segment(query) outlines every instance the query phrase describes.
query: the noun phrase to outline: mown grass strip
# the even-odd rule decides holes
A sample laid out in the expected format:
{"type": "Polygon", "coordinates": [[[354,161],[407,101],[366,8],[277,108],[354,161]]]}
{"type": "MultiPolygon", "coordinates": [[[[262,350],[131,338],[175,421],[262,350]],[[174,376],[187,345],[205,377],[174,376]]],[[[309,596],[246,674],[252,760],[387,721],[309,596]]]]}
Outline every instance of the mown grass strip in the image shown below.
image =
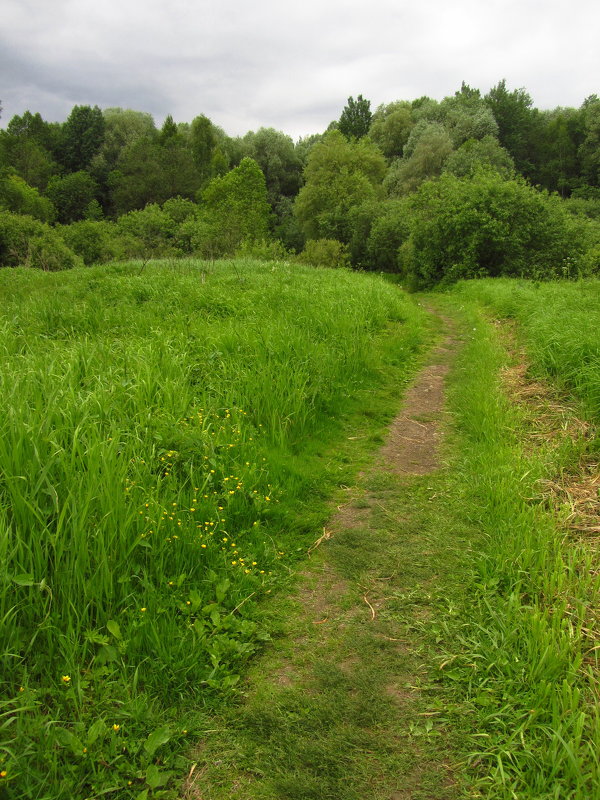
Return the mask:
{"type": "Polygon", "coordinates": [[[534,374],[548,378],[559,387],[573,393],[584,404],[589,415],[600,421],[600,338],[598,334],[600,323],[600,284],[598,279],[538,283],[533,281],[503,279],[483,280],[462,282],[453,290],[457,296],[467,298],[483,304],[494,314],[501,318],[511,318],[518,322],[521,338],[527,349],[534,374]]]}
{"type": "MultiPolygon", "coordinates": [[[[477,304],[464,299],[478,295],[478,287],[466,287],[457,298],[439,298],[440,305],[454,309],[461,302],[468,338],[453,378],[450,395],[457,431],[458,456],[450,487],[453,506],[480,531],[470,558],[472,576],[458,605],[458,614],[448,618],[438,633],[450,643],[440,673],[457,703],[455,725],[463,725],[470,749],[466,757],[482,796],[489,798],[587,798],[597,796],[600,779],[599,749],[600,731],[597,709],[597,653],[582,630],[596,601],[599,586],[591,555],[586,549],[566,542],[554,516],[539,501],[538,481],[561,469],[566,460],[581,452],[578,443],[549,459],[548,452],[525,447],[527,415],[504,394],[498,373],[508,357],[477,304]]],[[[496,290],[487,281],[483,288],[486,295],[496,290]]]]}

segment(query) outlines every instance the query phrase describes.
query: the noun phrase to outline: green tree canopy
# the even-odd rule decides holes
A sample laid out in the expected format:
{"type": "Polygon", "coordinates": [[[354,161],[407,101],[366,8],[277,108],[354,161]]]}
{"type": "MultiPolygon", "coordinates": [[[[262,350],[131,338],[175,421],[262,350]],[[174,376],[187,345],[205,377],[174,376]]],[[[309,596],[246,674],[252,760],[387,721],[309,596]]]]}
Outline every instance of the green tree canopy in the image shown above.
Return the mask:
{"type": "Polygon", "coordinates": [[[351,207],[381,195],[381,183],[386,171],[385,159],[378,148],[366,138],[356,141],[350,141],[339,131],[329,131],[323,139],[311,148],[304,174],[305,182],[296,199],[295,212],[306,237],[316,239],[322,238],[335,239],[347,243],[350,237],[348,212],[351,207]]]}
{"type": "Polygon", "coordinates": [[[168,138],[162,146],[155,137],[142,137],[134,140],[122,149],[116,167],[108,177],[112,209],[119,215],[135,209],[142,209],[149,203],[162,203],[170,197],[181,196],[190,199],[194,198],[201,184],[201,178],[194,162],[193,155],[183,136],[178,134],[168,138]]]}
{"type": "Polygon", "coordinates": [[[475,139],[467,140],[456,150],[449,155],[444,164],[443,171],[448,172],[458,177],[469,177],[474,175],[480,167],[485,166],[493,168],[501,175],[506,178],[514,177],[515,171],[514,162],[507,150],[502,147],[494,136],[489,135],[479,140],[475,139]]]}
{"type": "Polygon", "coordinates": [[[163,189],[163,177],[160,162],[160,148],[155,138],[145,136],[136,139],[124,146],[121,152],[115,169],[109,174],[108,179],[111,207],[114,213],[118,216],[131,210],[143,208],[147,204],[153,202],[162,197],[163,189]]]}
{"type": "Polygon", "coordinates": [[[338,130],[348,138],[359,139],[368,134],[371,123],[372,115],[370,109],[370,102],[359,94],[356,100],[350,96],[346,105],[343,110],[338,123],[338,130]]]}
{"type": "Polygon", "coordinates": [[[163,145],[172,139],[178,137],[179,134],[178,127],[169,113],[165,119],[159,135],[159,142],[163,145]]]}
{"type": "Polygon", "coordinates": [[[510,154],[514,160],[517,170],[533,180],[537,179],[536,166],[536,148],[539,143],[538,139],[542,122],[537,111],[533,108],[532,99],[524,89],[508,91],[504,78],[488,92],[484,99],[491,110],[498,125],[498,136],[500,143],[510,154]]]}
{"type": "Polygon", "coordinates": [[[581,109],[567,108],[558,108],[551,111],[545,111],[540,114],[543,137],[540,137],[540,145],[538,175],[540,183],[551,191],[557,191],[565,198],[586,179],[581,175],[582,170],[579,156],[581,145],[584,139],[584,121],[581,109]]]}
{"type": "Polygon", "coordinates": [[[47,198],[42,196],[36,188],[28,185],[24,179],[10,170],[0,171],[0,208],[20,214],[29,215],[44,222],[53,222],[56,216],[56,211],[51,201],[47,198]]]}
{"type": "Polygon", "coordinates": [[[600,100],[596,95],[592,95],[584,101],[582,108],[584,128],[584,140],[580,147],[580,154],[583,177],[588,185],[595,187],[600,186],[600,100]]]}
{"type": "Polygon", "coordinates": [[[247,155],[256,161],[264,174],[270,203],[274,206],[283,197],[294,197],[300,188],[302,169],[302,163],[291,138],[283,133],[272,128],[262,128],[255,132],[248,132],[243,140],[247,155]]]}
{"type": "Polygon", "coordinates": [[[452,141],[447,130],[442,124],[421,120],[414,128],[404,149],[405,157],[397,160],[391,166],[384,183],[389,195],[398,197],[415,191],[424,180],[440,175],[446,161],[453,149],[452,141]]]}
{"type": "Polygon", "coordinates": [[[213,176],[213,159],[218,145],[219,139],[216,129],[209,118],[204,115],[201,115],[194,118],[191,124],[190,131],[190,145],[194,163],[203,185],[213,176]]]}
{"type": "Polygon", "coordinates": [[[60,162],[67,171],[72,172],[84,170],[88,168],[93,158],[100,149],[103,142],[105,129],[105,119],[98,106],[74,106],[67,120],[62,127],[60,150],[60,162]]]}
{"type": "Polygon", "coordinates": [[[374,143],[378,145],[386,158],[391,159],[401,156],[414,122],[412,114],[411,104],[407,102],[396,102],[386,105],[380,105],[374,113],[369,131],[369,136],[374,143]]]}
{"type": "Polygon", "coordinates": [[[33,114],[27,110],[22,116],[16,115],[9,122],[6,131],[0,132],[2,140],[3,161],[5,165],[14,168],[18,174],[31,186],[44,190],[51,175],[58,171],[58,167],[53,158],[52,153],[56,148],[56,131],[55,127],[44,121],[39,113],[33,114]]]}
{"type": "Polygon", "coordinates": [[[56,209],[59,222],[66,224],[84,219],[88,216],[88,209],[95,199],[97,185],[88,172],[82,170],[77,172],[67,174],[63,177],[56,176],[51,179],[46,190],[46,194],[56,209]]]}
{"type": "Polygon", "coordinates": [[[158,135],[152,116],[147,113],[117,107],[105,109],[103,113],[105,124],[105,131],[102,144],[93,161],[94,170],[110,171],[116,167],[120,154],[125,147],[138,139],[145,137],[151,140],[158,135]]]}
{"type": "Polygon", "coordinates": [[[256,162],[252,159],[245,157],[238,166],[223,176],[214,178],[201,193],[197,240],[199,249],[207,255],[217,256],[233,253],[244,242],[256,242],[267,238],[269,225],[270,212],[264,175],[256,162]]]}

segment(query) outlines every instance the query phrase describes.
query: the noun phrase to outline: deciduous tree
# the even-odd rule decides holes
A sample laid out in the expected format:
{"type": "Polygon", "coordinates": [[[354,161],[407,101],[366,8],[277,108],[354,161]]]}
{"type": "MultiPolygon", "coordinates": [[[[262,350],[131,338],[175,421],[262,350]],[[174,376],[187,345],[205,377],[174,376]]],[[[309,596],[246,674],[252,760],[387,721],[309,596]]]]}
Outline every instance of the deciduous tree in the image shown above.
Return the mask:
{"type": "Polygon", "coordinates": [[[259,241],[267,238],[268,234],[270,212],[264,175],[255,161],[249,158],[244,158],[237,167],[221,177],[214,178],[201,193],[201,207],[199,213],[197,247],[206,254],[213,257],[233,253],[244,241],[248,242],[259,241]]]}
{"type": "Polygon", "coordinates": [[[91,176],[85,171],[81,170],[77,172],[70,173],[62,177],[56,176],[51,179],[46,190],[46,194],[56,209],[58,221],[66,224],[87,218],[89,205],[94,201],[97,189],[97,185],[91,176]]]}
{"type": "Polygon", "coordinates": [[[536,149],[539,142],[540,128],[543,123],[533,105],[531,97],[523,88],[511,91],[507,89],[505,80],[501,80],[497,85],[490,90],[484,99],[491,110],[498,125],[498,137],[501,144],[510,154],[514,160],[517,170],[535,182],[537,181],[537,166],[536,149]]]}
{"type": "Polygon", "coordinates": [[[350,208],[365,201],[377,198],[381,193],[381,183],[386,170],[385,160],[379,149],[366,138],[356,141],[348,141],[340,131],[331,131],[311,149],[304,173],[305,182],[296,199],[295,212],[307,238],[332,238],[347,243],[350,237],[348,214],[350,208]]]}
{"type": "Polygon", "coordinates": [[[424,180],[440,175],[446,161],[453,149],[452,141],[448,132],[442,124],[421,120],[414,128],[405,147],[405,157],[393,163],[386,177],[384,184],[389,195],[398,197],[415,191],[424,180]]]}
{"type": "Polygon", "coordinates": [[[448,172],[458,177],[471,177],[477,170],[483,166],[492,168],[505,178],[509,178],[515,175],[515,167],[514,162],[507,150],[501,146],[496,137],[489,135],[480,140],[472,139],[465,142],[456,150],[449,155],[443,167],[443,172],[448,172]]]}
{"type": "Polygon", "coordinates": [[[244,146],[248,155],[256,161],[264,174],[270,203],[274,207],[282,197],[294,197],[297,193],[301,184],[302,164],[291,138],[283,133],[272,128],[262,128],[255,132],[248,132],[243,140],[244,146]]]}
{"type": "Polygon", "coordinates": [[[100,149],[104,139],[105,123],[104,117],[98,106],[75,106],[63,126],[61,131],[60,160],[63,167],[69,172],[77,172],[88,168],[93,158],[100,149]]]}
{"type": "Polygon", "coordinates": [[[359,139],[368,134],[371,123],[372,115],[370,109],[370,102],[359,94],[356,100],[350,96],[346,105],[343,110],[338,123],[338,129],[348,138],[359,139]]]}
{"type": "Polygon", "coordinates": [[[410,102],[395,102],[387,105],[380,105],[374,113],[369,131],[369,137],[381,150],[386,158],[391,159],[401,156],[414,122],[410,102]]]}

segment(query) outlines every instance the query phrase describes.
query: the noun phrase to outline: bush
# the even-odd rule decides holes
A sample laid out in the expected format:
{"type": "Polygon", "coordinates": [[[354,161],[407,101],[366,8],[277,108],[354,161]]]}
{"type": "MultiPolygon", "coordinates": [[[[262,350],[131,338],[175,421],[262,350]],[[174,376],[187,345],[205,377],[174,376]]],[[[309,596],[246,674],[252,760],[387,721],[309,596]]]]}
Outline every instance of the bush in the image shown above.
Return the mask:
{"type": "Polygon", "coordinates": [[[199,208],[197,204],[190,200],[179,196],[168,199],[164,202],[161,209],[178,225],[189,219],[195,218],[199,208]]]}
{"type": "Polygon", "coordinates": [[[127,237],[132,241],[142,245],[142,252],[130,254],[145,256],[173,255],[174,251],[174,239],[177,228],[177,224],[167,211],[160,208],[158,204],[153,203],[147,205],[144,209],[131,211],[120,217],[117,221],[117,232],[127,237]]]}
{"type": "Polygon", "coordinates": [[[371,259],[368,250],[368,241],[374,223],[384,212],[385,205],[382,201],[374,199],[363,202],[350,208],[348,212],[348,226],[350,231],[348,247],[352,267],[359,269],[371,269],[371,259]]]}
{"type": "Polygon", "coordinates": [[[290,254],[281,241],[275,240],[268,240],[264,240],[255,242],[246,240],[237,251],[236,258],[247,258],[259,261],[285,261],[290,258],[290,254]]]}
{"type": "Polygon", "coordinates": [[[194,241],[194,250],[211,257],[216,257],[234,254],[244,241],[261,241],[267,238],[268,234],[270,215],[265,178],[257,163],[253,159],[244,158],[237,167],[221,177],[214,178],[200,193],[201,205],[198,224],[195,228],[194,241]]]}
{"type": "Polygon", "coordinates": [[[581,272],[585,275],[600,275],[600,245],[595,245],[595,246],[586,251],[581,258],[581,272]]]}
{"type": "Polygon", "coordinates": [[[116,227],[114,223],[85,220],[60,227],[58,231],[61,237],[68,247],[81,257],[86,265],[113,260],[121,255],[116,234],[116,227]]]}
{"type": "Polygon", "coordinates": [[[0,207],[18,214],[29,215],[44,222],[53,222],[56,216],[56,210],[49,199],[40,195],[38,190],[30,185],[20,176],[8,172],[0,176],[0,207]]]}
{"type": "Polygon", "coordinates": [[[51,271],[61,270],[83,265],[82,259],[67,246],[58,233],[47,225],[29,216],[18,215],[4,210],[0,215],[0,266],[7,267],[23,266],[51,271]]]}
{"type": "Polygon", "coordinates": [[[410,219],[407,202],[402,200],[391,200],[383,205],[383,214],[373,222],[367,244],[367,252],[369,264],[369,269],[387,272],[398,272],[398,250],[407,239],[410,234],[410,219]]]}
{"type": "Polygon", "coordinates": [[[467,278],[490,276],[554,277],[562,274],[566,259],[577,259],[585,247],[577,235],[577,226],[558,196],[536,190],[523,179],[505,180],[495,172],[481,170],[469,179],[461,179],[447,173],[437,180],[426,182],[410,200],[412,218],[410,239],[400,248],[400,263],[411,284],[420,287],[467,278]]]}
{"type": "Polygon", "coordinates": [[[349,266],[349,258],[347,247],[342,243],[334,239],[319,239],[317,240],[308,240],[302,253],[296,257],[300,263],[307,264],[314,266],[334,268],[349,266]]]}

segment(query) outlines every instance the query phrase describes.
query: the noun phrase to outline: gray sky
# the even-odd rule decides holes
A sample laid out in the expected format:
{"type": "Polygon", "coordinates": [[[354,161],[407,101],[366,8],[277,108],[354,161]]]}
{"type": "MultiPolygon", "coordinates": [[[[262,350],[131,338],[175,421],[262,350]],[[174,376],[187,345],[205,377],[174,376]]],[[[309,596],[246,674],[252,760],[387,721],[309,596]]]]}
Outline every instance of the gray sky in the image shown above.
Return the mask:
{"type": "Polygon", "coordinates": [[[158,126],[170,112],[177,123],[189,121],[203,113],[232,136],[263,127],[276,127],[295,138],[324,130],[330,121],[339,117],[349,95],[367,97],[373,110],[382,103],[428,95],[438,100],[458,90],[463,80],[484,92],[504,77],[510,89],[525,87],[537,107],[578,106],[592,93],[600,93],[600,4],[595,0],[327,0],[37,0],[0,0],[0,96],[3,128],[14,114],[39,111],[48,121],[65,121],[73,105],[119,106],[152,113],[158,126]]]}

